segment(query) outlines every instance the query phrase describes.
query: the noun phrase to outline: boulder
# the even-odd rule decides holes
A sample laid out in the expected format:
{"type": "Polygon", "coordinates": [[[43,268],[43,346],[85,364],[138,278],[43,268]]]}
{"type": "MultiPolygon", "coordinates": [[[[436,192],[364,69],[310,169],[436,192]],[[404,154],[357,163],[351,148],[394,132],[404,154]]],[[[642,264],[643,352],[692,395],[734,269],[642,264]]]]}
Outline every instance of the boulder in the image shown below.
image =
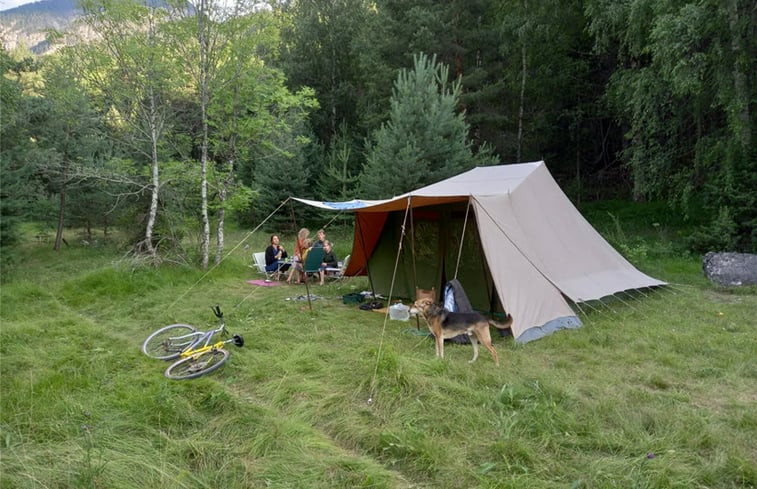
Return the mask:
{"type": "Polygon", "coordinates": [[[754,285],[757,284],[757,254],[738,253],[730,252],[708,252],[703,259],[703,272],[711,281],[720,285],[729,286],[754,285]]]}

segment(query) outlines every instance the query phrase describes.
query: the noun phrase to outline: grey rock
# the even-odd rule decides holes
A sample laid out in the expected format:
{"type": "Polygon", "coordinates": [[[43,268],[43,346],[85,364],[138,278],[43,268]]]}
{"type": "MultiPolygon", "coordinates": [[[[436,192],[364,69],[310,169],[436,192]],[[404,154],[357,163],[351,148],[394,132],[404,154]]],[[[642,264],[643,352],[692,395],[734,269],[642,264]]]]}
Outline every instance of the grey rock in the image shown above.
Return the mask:
{"type": "Polygon", "coordinates": [[[732,286],[753,285],[757,284],[757,254],[738,253],[730,252],[708,252],[703,259],[703,271],[706,277],[716,284],[727,286],[732,286]]]}

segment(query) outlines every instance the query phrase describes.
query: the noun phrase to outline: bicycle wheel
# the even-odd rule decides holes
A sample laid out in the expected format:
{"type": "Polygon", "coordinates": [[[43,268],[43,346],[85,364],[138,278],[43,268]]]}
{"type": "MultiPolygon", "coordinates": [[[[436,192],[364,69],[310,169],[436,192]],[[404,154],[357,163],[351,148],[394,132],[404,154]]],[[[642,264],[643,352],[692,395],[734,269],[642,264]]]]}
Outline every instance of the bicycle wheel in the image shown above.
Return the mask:
{"type": "Polygon", "coordinates": [[[165,372],[165,376],[170,379],[178,380],[191,379],[196,378],[220,368],[228,358],[229,352],[223,349],[213,349],[201,354],[196,358],[192,356],[179,360],[168,367],[165,372]]]}
{"type": "Polygon", "coordinates": [[[169,360],[178,357],[180,353],[184,349],[197,339],[197,335],[186,336],[196,332],[195,328],[186,324],[173,324],[159,329],[153,333],[146,339],[142,345],[142,352],[152,358],[164,360],[169,360]]]}

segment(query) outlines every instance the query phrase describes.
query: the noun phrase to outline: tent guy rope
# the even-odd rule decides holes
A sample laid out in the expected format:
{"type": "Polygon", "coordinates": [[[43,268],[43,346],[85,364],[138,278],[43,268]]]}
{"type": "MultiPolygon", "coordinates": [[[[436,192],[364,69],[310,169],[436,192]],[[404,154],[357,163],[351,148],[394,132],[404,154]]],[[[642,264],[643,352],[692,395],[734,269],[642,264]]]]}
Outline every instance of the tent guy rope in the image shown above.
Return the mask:
{"type": "Polygon", "coordinates": [[[411,209],[411,197],[408,197],[407,204],[403,221],[401,228],[401,233],[398,246],[390,288],[389,295],[387,299],[387,311],[385,314],[380,339],[379,346],[377,351],[375,364],[372,378],[370,383],[369,396],[367,404],[372,405],[375,399],[375,395],[377,387],[377,379],[378,369],[382,351],[386,328],[389,316],[389,308],[392,297],[400,255],[402,249],[402,245],[405,234],[408,215],[411,209]]]}
{"type": "Polygon", "coordinates": [[[291,198],[287,198],[272,212],[268,216],[243,238],[217,263],[203,274],[195,283],[188,287],[186,291],[181,294],[169,305],[167,309],[170,310],[212,272],[221,265],[222,262],[236,250],[253,234],[274,215],[278,212],[278,210],[291,200],[291,198]]]}

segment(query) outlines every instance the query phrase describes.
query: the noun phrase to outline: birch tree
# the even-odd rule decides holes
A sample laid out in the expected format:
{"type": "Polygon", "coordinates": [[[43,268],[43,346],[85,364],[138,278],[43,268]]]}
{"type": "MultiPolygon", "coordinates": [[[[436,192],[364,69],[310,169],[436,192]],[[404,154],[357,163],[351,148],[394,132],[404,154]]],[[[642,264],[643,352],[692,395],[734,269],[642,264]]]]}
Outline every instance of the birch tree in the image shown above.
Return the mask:
{"type": "MultiPolygon", "coordinates": [[[[232,25],[234,18],[242,14],[246,2],[238,1],[230,9],[222,0],[199,0],[194,6],[194,10],[186,9],[184,3],[179,3],[171,10],[173,45],[177,51],[177,60],[188,77],[189,89],[196,98],[199,114],[200,193],[201,197],[200,216],[201,220],[200,241],[201,267],[205,270],[209,265],[210,246],[209,183],[208,178],[211,161],[210,151],[211,137],[210,107],[219,92],[228,88],[229,80],[219,80],[219,68],[226,60],[229,39],[223,28],[232,25]]],[[[221,206],[219,214],[220,218],[217,229],[217,244],[216,263],[220,262],[224,244],[224,229],[225,207],[221,206]]],[[[221,185],[220,198],[225,201],[229,182],[221,185]]]]}
{"type": "Polygon", "coordinates": [[[150,194],[150,202],[146,220],[144,238],[134,246],[137,252],[145,252],[157,266],[159,260],[153,236],[157,216],[161,183],[159,148],[163,140],[169,111],[165,104],[165,93],[172,78],[172,67],[166,51],[167,44],[160,27],[165,18],[165,10],[130,0],[112,2],[101,0],[84,0],[81,5],[85,14],[81,21],[97,35],[97,41],[89,44],[81,44],[80,51],[85,68],[84,75],[89,86],[97,91],[108,111],[111,126],[119,130],[124,142],[147,158],[150,168],[150,182],[147,187],[150,194]]]}
{"type": "Polygon", "coordinates": [[[215,95],[208,105],[209,124],[213,130],[212,146],[217,157],[218,174],[217,193],[218,197],[217,228],[215,263],[221,262],[225,245],[224,230],[230,198],[235,190],[248,198],[251,190],[236,179],[236,167],[248,158],[249,150],[239,141],[248,141],[256,136],[249,131],[259,125],[244,114],[251,101],[257,85],[264,84],[267,78],[263,76],[268,64],[261,55],[275,52],[278,41],[278,33],[271,16],[264,12],[245,15],[246,4],[238,0],[229,15],[220,26],[222,30],[225,56],[218,62],[218,72],[213,89],[215,95]]]}
{"type": "MultiPolygon", "coordinates": [[[[217,234],[215,262],[221,262],[224,246],[224,230],[229,198],[232,191],[241,191],[246,195],[250,194],[236,179],[236,168],[243,166],[255,166],[254,156],[271,151],[278,157],[288,158],[295,155],[303,140],[294,137],[293,132],[300,127],[311,108],[316,106],[312,90],[306,88],[294,93],[288,91],[283,73],[274,67],[279,41],[279,27],[275,15],[266,10],[252,11],[248,2],[238,1],[230,9],[225,2],[206,0],[199,2],[195,16],[179,18],[173,27],[175,40],[186,40],[176,43],[184,72],[188,74],[189,90],[196,99],[200,120],[199,151],[202,177],[201,242],[202,266],[206,267],[209,261],[210,209],[217,209],[217,234]],[[210,201],[211,175],[217,175],[219,180],[213,189],[216,200],[210,201]]],[[[277,176],[290,184],[296,180],[293,171],[277,176]]],[[[269,160],[259,166],[271,164],[269,160]]],[[[306,175],[303,170],[296,174],[306,175]]]]}

